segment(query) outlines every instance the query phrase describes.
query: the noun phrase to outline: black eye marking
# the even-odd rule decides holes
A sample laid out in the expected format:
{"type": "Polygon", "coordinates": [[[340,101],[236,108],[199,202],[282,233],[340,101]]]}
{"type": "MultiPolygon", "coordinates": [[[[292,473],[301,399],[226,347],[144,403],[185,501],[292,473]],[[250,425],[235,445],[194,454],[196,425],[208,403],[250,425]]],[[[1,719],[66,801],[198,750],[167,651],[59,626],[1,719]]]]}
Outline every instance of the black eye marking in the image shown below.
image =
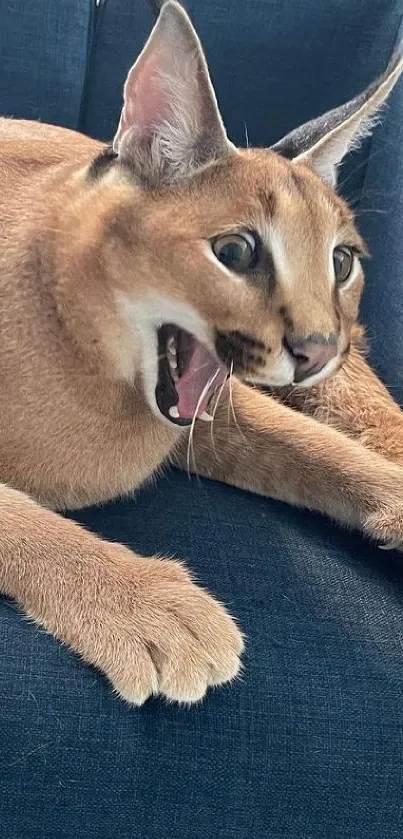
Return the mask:
{"type": "Polygon", "coordinates": [[[273,191],[266,191],[262,189],[257,191],[257,195],[263,208],[265,214],[270,218],[272,218],[275,212],[276,206],[276,200],[275,195],[273,191]]]}
{"type": "Polygon", "coordinates": [[[305,199],[307,195],[306,182],[304,178],[298,173],[294,171],[292,164],[289,169],[289,182],[292,187],[305,199]]]}
{"type": "Polygon", "coordinates": [[[263,290],[265,298],[269,298],[274,294],[276,280],[274,260],[270,252],[266,248],[262,248],[260,255],[260,259],[251,275],[251,281],[263,290]]]}
{"type": "Polygon", "coordinates": [[[233,331],[228,333],[224,333],[230,338],[234,345],[243,346],[250,348],[254,348],[267,351],[268,348],[266,348],[264,343],[245,333],[237,331],[233,331]]]}

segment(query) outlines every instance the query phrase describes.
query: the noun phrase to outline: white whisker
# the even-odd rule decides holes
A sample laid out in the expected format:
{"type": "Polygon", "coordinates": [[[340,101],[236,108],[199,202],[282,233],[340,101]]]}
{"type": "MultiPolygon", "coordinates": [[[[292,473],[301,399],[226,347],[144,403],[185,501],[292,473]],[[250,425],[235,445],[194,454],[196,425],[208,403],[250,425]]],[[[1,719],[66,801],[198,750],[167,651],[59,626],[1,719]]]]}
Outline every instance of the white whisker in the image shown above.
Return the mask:
{"type": "Polygon", "coordinates": [[[192,453],[192,455],[194,470],[197,471],[197,467],[194,454],[193,439],[194,430],[195,424],[197,417],[197,413],[204,398],[206,394],[216,378],[219,373],[219,369],[218,367],[213,376],[208,381],[203,390],[200,396],[196,406],[191,425],[190,430],[188,442],[187,455],[187,470],[189,478],[191,473],[190,468],[190,457],[192,453]]]}
{"type": "Polygon", "coordinates": [[[248,447],[248,442],[246,437],[239,425],[236,416],[233,401],[233,391],[232,386],[233,372],[233,363],[231,366],[231,374],[229,380],[229,401],[232,414],[236,426],[248,447]]]}
{"type": "Polygon", "coordinates": [[[215,457],[218,461],[217,453],[215,447],[213,433],[213,427],[216,414],[219,402],[223,392],[225,386],[227,382],[227,379],[224,379],[223,383],[219,390],[214,408],[212,416],[212,420],[210,428],[210,433],[212,449],[215,457]]]}

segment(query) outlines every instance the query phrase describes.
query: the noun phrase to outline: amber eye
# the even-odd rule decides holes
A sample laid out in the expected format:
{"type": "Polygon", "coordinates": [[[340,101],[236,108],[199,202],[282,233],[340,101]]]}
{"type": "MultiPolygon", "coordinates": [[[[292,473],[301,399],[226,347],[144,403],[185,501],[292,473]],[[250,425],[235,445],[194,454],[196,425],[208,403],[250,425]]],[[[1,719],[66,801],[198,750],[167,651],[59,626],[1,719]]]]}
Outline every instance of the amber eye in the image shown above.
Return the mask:
{"type": "Polygon", "coordinates": [[[256,261],[256,241],[250,233],[244,232],[242,234],[238,233],[228,234],[224,235],[213,240],[212,247],[214,254],[221,263],[230,270],[239,273],[244,273],[251,269],[256,261]]]}
{"type": "Polygon", "coordinates": [[[333,252],[333,260],[336,282],[339,285],[345,283],[350,276],[354,262],[354,255],[351,249],[346,246],[337,246],[333,252]]]}

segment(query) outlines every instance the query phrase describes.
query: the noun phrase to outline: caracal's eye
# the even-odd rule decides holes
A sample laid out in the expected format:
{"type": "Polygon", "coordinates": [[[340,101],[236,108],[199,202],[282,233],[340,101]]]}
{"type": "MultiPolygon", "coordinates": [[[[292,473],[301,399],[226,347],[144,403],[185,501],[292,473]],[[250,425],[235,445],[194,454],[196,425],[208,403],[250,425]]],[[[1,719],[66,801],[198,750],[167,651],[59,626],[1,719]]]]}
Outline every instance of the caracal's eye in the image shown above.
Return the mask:
{"type": "Polygon", "coordinates": [[[212,242],[212,249],[217,259],[230,270],[239,273],[245,273],[253,267],[256,261],[257,247],[256,241],[252,234],[247,232],[226,234],[216,238],[212,242]]]}
{"type": "Polygon", "coordinates": [[[333,262],[336,282],[339,286],[346,282],[350,275],[354,264],[354,252],[347,246],[342,245],[335,248],[333,252],[333,262]]]}

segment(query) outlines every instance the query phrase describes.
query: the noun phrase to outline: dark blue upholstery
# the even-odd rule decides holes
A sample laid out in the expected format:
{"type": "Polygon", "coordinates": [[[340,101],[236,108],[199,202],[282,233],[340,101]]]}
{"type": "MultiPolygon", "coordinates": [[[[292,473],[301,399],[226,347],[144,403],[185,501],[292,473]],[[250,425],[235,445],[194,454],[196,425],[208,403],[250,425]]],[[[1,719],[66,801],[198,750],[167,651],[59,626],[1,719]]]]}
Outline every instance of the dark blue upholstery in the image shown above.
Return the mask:
{"type": "Polygon", "coordinates": [[[9,0],[0,0],[0,114],[9,116],[40,120],[74,128],[78,126],[87,65],[87,59],[94,9],[92,0],[9,0]]]}
{"type": "MultiPolygon", "coordinates": [[[[367,281],[362,306],[363,321],[368,325],[372,361],[395,397],[403,405],[402,327],[403,321],[403,79],[401,79],[390,100],[381,126],[374,134],[369,150],[361,201],[358,206],[359,225],[370,246],[372,258],[367,266],[366,275],[367,281]]],[[[398,37],[403,39],[403,24],[398,37]]]]}
{"type": "Polygon", "coordinates": [[[239,618],[248,636],[244,678],[232,687],[216,690],[198,708],[182,709],[154,700],[135,711],[115,700],[103,678],[44,633],[20,619],[10,604],[0,608],[0,821],[6,839],[222,839],[401,839],[401,798],[403,711],[403,676],[401,638],[403,576],[399,556],[385,553],[331,526],[327,521],[215,483],[189,481],[184,474],[171,473],[154,488],[142,492],[135,503],[128,502],[82,513],[78,518],[110,539],[120,539],[146,553],[163,550],[185,556],[200,580],[225,601],[239,618]]]}
{"type": "MultiPolygon", "coordinates": [[[[346,100],[365,87],[383,68],[397,38],[400,3],[381,0],[353,3],[349,0],[330,2],[318,0],[297,4],[295,0],[252,0],[241,4],[218,0],[189,0],[185,5],[192,17],[203,44],[228,132],[234,142],[245,145],[245,126],[251,145],[269,145],[300,123],[346,100]]],[[[82,127],[90,134],[110,140],[116,127],[125,75],[145,42],[154,18],[146,1],[108,0],[101,7],[97,22],[90,68],[86,114],[82,127]]]]}
{"type": "MultiPolygon", "coordinates": [[[[104,679],[40,630],[21,619],[12,604],[0,599],[0,837],[6,839],[281,839],[402,839],[403,654],[402,650],[403,578],[399,556],[382,552],[320,518],[213,483],[192,481],[173,471],[132,501],[86,511],[75,516],[96,531],[146,553],[159,552],[184,556],[201,581],[228,604],[249,635],[243,681],[211,694],[203,705],[188,711],[153,700],[139,710],[129,709],[113,697],[104,679]]],[[[228,131],[237,143],[271,144],[292,127],[353,95],[386,65],[403,22],[402,0],[193,0],[187,3],[205,46],[228,131]]],[[[0,0],[0,112],[75,126],[95,136],[110,140],[119,114],[123,79],[149,32],[153,18],[145,0],[105,0],[98,8],[89,0],[0,0]]],[[[342,189],[351,196],[373,254],[363,306],[372,339],[374,360],[396,395],[403,399],[402,347],[403,321],[403,84],[399,85],[372,140],[350,159],[341,176],[342,189]]]]}

